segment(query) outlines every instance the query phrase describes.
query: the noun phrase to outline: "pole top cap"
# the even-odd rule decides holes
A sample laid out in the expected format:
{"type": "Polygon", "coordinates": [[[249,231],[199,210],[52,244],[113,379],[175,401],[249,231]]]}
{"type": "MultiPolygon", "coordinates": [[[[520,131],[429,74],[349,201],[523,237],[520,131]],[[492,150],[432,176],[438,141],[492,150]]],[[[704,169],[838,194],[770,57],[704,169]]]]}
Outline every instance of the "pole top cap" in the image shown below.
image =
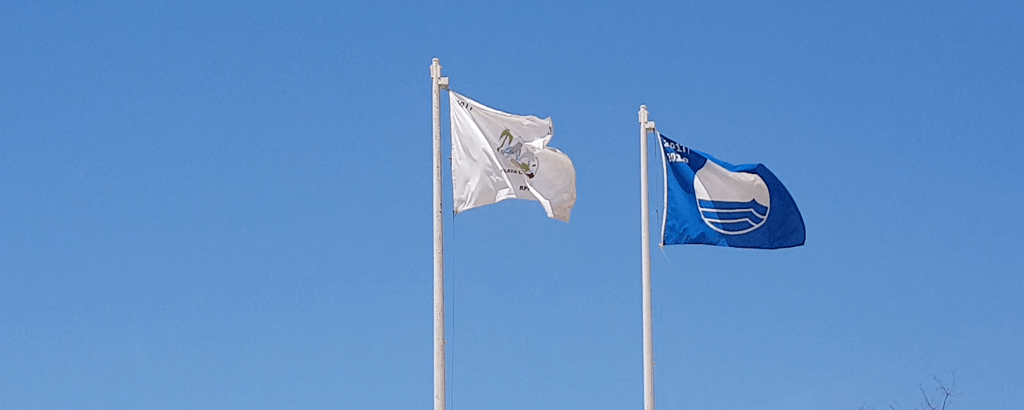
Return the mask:
{"type": "Polygon", "coordinates": [[[431,77],[435,79],[439,79],[441,76],[441,66],[439,63],[439,59],[435,57],[435,58],[432,59],[432,63],[430,67],[431,71],[431,77]]]}

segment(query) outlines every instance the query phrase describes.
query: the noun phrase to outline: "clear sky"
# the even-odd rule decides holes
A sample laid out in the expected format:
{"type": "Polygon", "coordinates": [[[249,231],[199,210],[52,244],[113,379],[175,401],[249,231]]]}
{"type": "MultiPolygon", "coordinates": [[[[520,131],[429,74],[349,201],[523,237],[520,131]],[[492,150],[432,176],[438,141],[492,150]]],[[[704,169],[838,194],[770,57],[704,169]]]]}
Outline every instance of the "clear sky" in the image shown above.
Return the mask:
{"type": "MultiPolygon", "coordinates": [[[[731,163],[764,163],[785,183],[801,209],[807,228],[807,246],[775,252],[681,245],[653,251],[656,393],[658,409],[848,409],[916,406],[935,377],[956,384],[958,409],[1018,408],[1024,383],[1024,218],[1018,218],[1024,197],[1024,4],[1018,1],[712,2],[362,2],[9,1],[0,6],[0,409],[427,409],[432,407],[431,58],[439,57],[453,89],[497,110],[554,118],[552,145],[573,158],[579,197],[569,224],[546,218],[538,202],[508,201],[451,216],[450,171],[444,171],[450,409],[638,409],[642,400],[638,107],[646,103],[661,133],[731,163]]],[[[652,220],[661,216],[660,163],[652,150],[652,220]]],[[[448,95],[441,95],[445,157],[449,146],[448,95]]]]}

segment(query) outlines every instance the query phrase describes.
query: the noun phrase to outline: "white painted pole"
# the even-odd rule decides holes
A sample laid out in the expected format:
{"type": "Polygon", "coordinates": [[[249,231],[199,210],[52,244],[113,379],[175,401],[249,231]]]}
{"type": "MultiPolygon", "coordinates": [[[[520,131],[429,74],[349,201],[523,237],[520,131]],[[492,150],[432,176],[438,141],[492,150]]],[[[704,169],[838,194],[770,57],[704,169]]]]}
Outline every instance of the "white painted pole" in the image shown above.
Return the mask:
{"type": "Polygon", "coordinates": [[[651,273],[649,223],[649,202],[648,151],[647,136],[648,132],[654,129],[654,123],[648,121],[648,112],[645,105],[641,105],[639,113],[640,133],[641,200],[642,248],[642,273],[643,333],[644,398],[644,410],[655,410],[654,381],[653,336],[651,273]]]}
{"type": "Polygon", "coordinates": [[[433,346],[434,370],[434,410],[446,410],[446,393],[444,301],[443,230],[442,187],[442,165],[440,119],[440,91],[442,87],[447,87],[448,79],[441,76],[441,66],[438,58],[434,58],[431,65],[433,117],[433,248],[434,275],[433,288],[434,339],[433,346]]]}

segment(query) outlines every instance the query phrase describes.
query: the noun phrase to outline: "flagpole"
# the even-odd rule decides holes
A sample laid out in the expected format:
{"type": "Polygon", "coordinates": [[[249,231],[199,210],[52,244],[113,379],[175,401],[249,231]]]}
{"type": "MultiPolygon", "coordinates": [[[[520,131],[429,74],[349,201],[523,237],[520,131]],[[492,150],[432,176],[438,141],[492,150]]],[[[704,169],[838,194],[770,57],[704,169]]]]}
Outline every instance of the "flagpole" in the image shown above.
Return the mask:
{"type": "Polygon", "coordinates": [[[641,105],[639,113],[640,135],[641,198],[642,264],[642,283],[643,291],[642,295],[643,311],[643,355],[644,377],[644,410],[655,410],[654,384],[653,337],[651,275],[649,218],[648,146],[647,141],[648,132],[654,130],[654,122],[648,122],[648,111],[645,105],[641,105]]]}
{"type": "Polygon", "coordinates": [[[433,117],[433,263],[434,270],[433,291],[433,322],[434,336],[433,347],[434,369],[434,410],[446,410],[446,383],[444,326],[444,281],[443,258],[443,225],[441,159],[440,104],[440,90],[448,86],[448,77],[441,77],[441,66],[438,58],[434,58],[431,65],[433,117]]]}

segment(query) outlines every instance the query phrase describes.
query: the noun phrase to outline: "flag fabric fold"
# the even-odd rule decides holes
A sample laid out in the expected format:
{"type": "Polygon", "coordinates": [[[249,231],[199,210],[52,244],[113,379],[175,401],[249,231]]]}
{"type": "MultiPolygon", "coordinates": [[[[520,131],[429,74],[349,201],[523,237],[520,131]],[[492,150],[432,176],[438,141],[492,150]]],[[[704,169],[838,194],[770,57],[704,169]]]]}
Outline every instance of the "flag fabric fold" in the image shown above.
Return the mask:
{"type": "Polygon", "coordinates": [[[571,210],[576,200],[575,169],[569,157],[556,149],[547,146],[553,135],[553,124],[550,118],[543,119],[533,116],[522,116],[505,113],[483,105],[451,90],[450,111],[452,147],[452,172],[455,213],[513,198],[539,201],[549,217],[569,222],[571,210]]]}
{"type": "Polygon", "coordinates": [[[805,241],[805,229],[802,217],[792,197],[777,177],[762,164],[732,165],[701,152],[692,150],[657,133],[662,150],[663,168],[665,172],[665,209],[662,227],[662,245],[683,244],[704,244],[729,247],[773,249],[793,247],[803,245],[805,241]]]}

